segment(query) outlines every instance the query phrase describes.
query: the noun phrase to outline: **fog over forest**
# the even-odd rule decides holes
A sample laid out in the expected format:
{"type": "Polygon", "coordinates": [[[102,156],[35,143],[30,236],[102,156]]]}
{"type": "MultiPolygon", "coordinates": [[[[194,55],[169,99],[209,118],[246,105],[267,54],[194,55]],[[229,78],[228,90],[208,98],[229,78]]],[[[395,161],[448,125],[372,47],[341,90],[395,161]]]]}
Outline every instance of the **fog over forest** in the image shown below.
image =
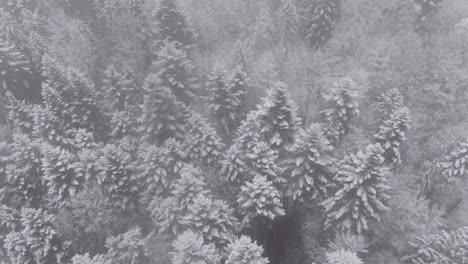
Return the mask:
{"type": "Polygon", "coordinates": [[[0,0],[0,264],[468,264],[468,143],[468,0],[0,0]]]}

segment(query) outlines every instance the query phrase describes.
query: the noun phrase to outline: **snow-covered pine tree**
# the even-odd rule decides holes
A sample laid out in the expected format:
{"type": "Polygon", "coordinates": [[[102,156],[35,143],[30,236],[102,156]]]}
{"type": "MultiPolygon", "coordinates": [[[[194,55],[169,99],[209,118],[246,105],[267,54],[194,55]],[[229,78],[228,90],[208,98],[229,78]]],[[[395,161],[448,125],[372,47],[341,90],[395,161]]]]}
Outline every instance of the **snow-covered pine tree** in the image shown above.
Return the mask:
{"type": "Polygon", "coordinates": [[[331,143],[335,145],[341,141],[342,137],[349,132],[351,119],[359,113],[358,106],[356,99],[356,84],[352,79],[345,77],[335,82],[330,92],[325,97],[329,105],[327,109],[322,112],[325,120],[324,127],[325,134],[331,143]]]}
{"type": "Polygon", "coordinates": [[[386,184],[386,168],[384,167],[383,148],[377,144],[367,146],[364,151],[360,150],[355,154],[348,154],[342,161],[336,171],[334,180],[334,184],[337,191],[321,203],[324,208],[326,213],[325,227],[360,233],[368,229],[370,220],[380,221],[380,214],[388,209],[386,204],[389,198],[388,190],[389,188],[386,184]]]}
{"type": "Polygon", "coordinates": [[[259,120],[256,122],[260,122],[260,133],[266,143],[268,143],[271,148],[280,152],[280,156],[294,141],[295,135],[301,123],[300,119],[297,115],[297,109],[290,97],[289,91],[285,83],[280,82],[276,82],[269,91],[267,96],[264,100],[263,105],[259,107],[259,120]]]}
{"type": "Polygon", "coordinates": [[[222,152],[225,146],[220,136],[216,133],[215,129],[210,126],[208,120],[195,113],[187,120],[187,132],[181,142],[183,151],[191,161],[200,163],[206,165],[217,165],[222,156],[222,152]]]}
{"type": "Polygon", "coordinates": [[[351,251],[345,250],[339,250],[337,251],[331,252],[327,252],[326,255],[326,261],[328,261],[324,264],[363,264],[363,261],[358,257],[356,253],[351,251]]]}
{"type": "Polygon", "coordinates": [[[276,217],[285,215],[282,203],[282,198],[281,194],[271,181],[268,181],[266,177],[258,175],[254,177],[251,182],[246,182],[240,189],[240,191],[237,195],[237,200],[239,215],[243,216],[242,222],[243,226],[248,226],[254,221],[266,221],[266,222],[274,220],[276,217]]]}
{"type": "Polygon", "coordinates": [[[93,84],[82,74],[75,69],[66,67],[60,63],[50,58],[45,58],[44,64],[46,80],[42,92],[45,106],[60,122],[62,130],[69,130],[84,129],[89,132],[93,133],[94,137],[97,141],[102,141],[107,138],[110,130],[108,119],[98,103],[98,94],[93,84]]]}
{"type": "Polygon", "coordinates": [[[110,260],[110,263],[115,264],[141,263],[145,263],[147,259],[146,258],[145,246],[140,227],[135,227],[137,228],[132,228],[126,232],[117,236],[109,237],[106,241],[106,247],[108,248],[108,252],[105,255],[106,259],[110,260]]]}
{"type": "Polygon", "coordinates": [[[158,32],[161,38],[161,42],[174,42],[177,48],[181,48],[186,49],[190,48],[194,44],[195,32],[191,29],[184,16],[179,9],[177,5],[175,0],[160,0],[159,7],[155,14],[155,18],[157,22],[158,32]]]}
{"type": "Polygon", "coordinates": [[[164,199],[159,198],[155,198],[150,205],[150,209],[153,222],[158,232],[168,234],[177,235],[186,230],[191,230],[197,232],[202,235],[205,241],[215,242],[218,244],[224,244],[231,239],[237,227],[237,220],[233,215],[233,210],[223,201],[214,198],[206,188],[204,183],[200,178],[200,171],[192,168],[188,168],[182,172],[182,176],[175,184],[170,196],[164,199]]]}
{"type": "Polygon", "coordinates": [[[42,200],[45,193],[42,182],[41,153],[41,147],[40,143],[23,134],[17,133],[13,135],[13,142],[9,145],[11,154],[5,157],[7,162],[5,162],[6,190],[5,190],[17,206],[37,208],[41,206],[42,200]]]}
{"type": "Polygon", "coordinates": [[[41,209],[22,208],[19,216],[17,230],[12,230],[4,239],[4,246],[7,251],[7,255],[13,263],[49,263],[53,264],[57,263],[61,263],[61,259],[62,255],[60,242],[54,229],[52,224],[53,220],[53,216],[41,209]]]}
{"type": "Polygon", "coordinates": [[[234,216],[234,211],[225,201],[202,195],[198,195],[193,201],[193,203],[188,208],[188,210],[181,220],[184,228],[197,232],[203,235],[205,241],[216,243],[218,245],[224,245],[233,239],[234,235],[237,231],[238,221],[234,216]]]}
{"type": "Polygon", "coordinates": [[[35,69],[29,57],[27,56],[10,41],[6,40],[5,36],[0,36],[0,88],[0,94],[4,93],[4,91],[10,91],[16,98],[25,99],[31,99],[31,95],[39,93],[32,90],[37,88],[37,84],[34,83],[35,79],[35,69]]]}
{"type": "Polygon", "coordinates": [[[405,107],[393,111],[394,112],[390,113],[388,119],[384,120],[382,124],[380,125],[378,133],[374,136],[377,142],[381,144],[384,149],[384,156],[386,164],[392,164],[397,165],[401,163],[400,146],[403,141],[406,140],[405,133],[409,127],[410,116],[409,118],[409,109],[405,107]]]}
{"type": "Polygon", "coordinates": [[[37,113],[38,106],[26,103],[25,101],[20,101],[15,98],[11,93],[7,92],[6,95],[8,102],[7,109],[8,107],[8,115],[7,119],[12,131],[25,134],[27,135],[31,135],[34,125],[34,116],[36,111],[37,113]]]}
{"type": "Polygon", "coordinates": [[[55,203],[59,206],[66,204],[66,200],[77,192],[82,187],[85,180],[85,175],[78,164],[78,157],[67,150],[59,147],[55,147],[48,145],[44,145],[41,147],[42,155],[42,169],[44,174],[42,178],[43,184],[46,188],[51,199],[55,203]]]}
{"type": "Polygon", "coordinates": [[[299,31],[300,25],[300,18],[297,6],[296,1],[290,0],[281,0],[281,5],[279,11],[279,16],[281,20],[282,26],[282,37],[283,41],[286,41],[292,39],[296,36],[299,31]]]}
{"type": "Polygon", "coordinates": [[[211,72],[209,76],[209,82],[207,83],[209,94],[209,110],[212,115],[216,125],[216,128],[226,141],[232,138],[237,126],[236,113],[238,102],[237,96],[234,91],[228,83],[226,71],[220,66],[216,66],[211,72]]]}
{"type": "Polygon", "coordinates": [[[38,4],[35,0],[1,0],[0,2],[0,6],[7,12],[13,14],[11,15],[20,16],[23,11],[26,10],[34,11],[38,4]]]}
{"type": "Polygon", "coordinates": [[[333,181],[333,173],[330,169],[336,161],[331,156],[331,151],[334,149],[323,133],[321,125],[315,124],[311,124],[307,130],[300,130],[295,143],[291,149],[291,155],[283,164],[288,183],[288,195],[295,199],[299,199],[305,201],[311,199],[317,202],[321,202],[328,197],[328,192],[329,186],[333,181]]]}
{"type": "Polygon", "coordinates": [[[269,47],[274,43],[277,38],[277,29],[275,26],[275,21],[273,18],[269,8],[265,7],[260,10],[260,11],[256,18],[255,24],[252,26],[249,39],[249,46],[254,49],[259,50],[265,49],[269,47]]]}
{"type": "Polygon", "coordinates": [[[142,194],[144,200],[151,201],[152,197],[159,196],[167,196],[172,188],[175,181],[178,179],[182,169],[188,165],[186,158],[186,154],[182,151],[182,148],[179,142],[171,138],[164,143],[164,145],[159,147],[151,146],[146,149],[141,149],[139,152],[139,160],[140,172],[138,176],[140,184],[144,190],[142,194]]]}
{"type": "Polygon", "coordinates": [[[173,137],[181,137],[183,134],[185,129],[184,125],[187,117],[188,117],[188,110],[184,103],[180,102],[172,92],[156,75],[150,74],[145,80],[143,85],[144,95],[144,100],[141,109],[142,114],[139,121],[142,126],[140,131],[143,135],[143,139],[149,142],[161,144],[167,139],[173,137]]]}
{"type": "Polygon", "coordinates": [[[242,66],[236,66],[233,71],[229,83],[231,92],[236,101],[235,110],[234,112],[236,116],[235,121],[235,125],[236,125],[235,129],[237,129],[240,124],[246,117],[248,110],[247,94],[248,90],[249,83],[249,79],[246,72],[244,71],[242,66]]]}
{"type": "Polygon", "coordinates": [[[454,148],[449,154],[445,156],[443,161],[440,164],[442,168],[444,174],[448,180],[448,181],[452,181],[457,178],[461,177],[465,175],[465,169],[467,165],[468,159],[468,139],[454,148]]]}
{"type": "Polygon", "coordinates": [[[418,238],[416,242],[409,243],[413,246],[415,253],[411,258],[411,263],[416,264],[444,263],[459,264],[467,263],[468,255],[468,227],[462,227],[449,232],[443,231],[437,234],[428,235],[418,238]]]}
{"type": "Polygon", "coordinates": [[[193,67],[192,62],[188,56],[187,52],[185,50],[178,48],[174,42],[164,42],[163,45],[156,54],[156,59],[153,63],[153,67],[157,73],[157,78],[161,79],[161,85],[170,88],[172,92],[178,100],[188,104],[195,98],[194,91],[195,81],[193,75],[193,67]]]}
{"type": "Polygon", "coordinates": [[[225,264],[268,264],[269,262],[267,258],[263,257],[263,247],[258,245],[248,237],[243,235],[239,238],[233,241],[228,245],[226,250],[228,255],[225,264]]]}
{"type": "Polygon", "coordinates": [[[217,253],[215,245],[211,243],[206,243],[203,238],[203,236],[198,233],[188,230],[178,236],[176,240],[172,243],[173,251],[170,253],[172,257],[172,264],[215,264],[219,263],[221,258],[217,253]]]}
{"type": "Polygon", "coordinates": [[[137,134],[138,118],[141,110],[139,106],[142,102],[142,92],[130,70],[124,69],[120,69],[114,66],[110,66],[105,72],[106,78],[104,79],[102,91],[101,91],[103,100],[110,113],[111,117],[112,136],[118,138],[128,135],[134,136],[137,134]]]}
{"type": "Polygon", "coordinates": [[[325,44],[331,36],[333,30],[340,16],[341,0],[315,0],[313,1],[302,1],[303,7],[300,11],[302,22],[301,20],[302,31],[304,35],[304,38],[309,47],[315,49],[319,48],[325,44]]]}
{"type": "Polygon", "coordinates": [[[106,240],[106,246],[108,250],[106,254],[97,254],[91,257],[89,253],[82,255],[75,255],[72,259],[72,264],[117,264],[140,263],[146,263],[147,259],[145,249],[145,244],[141,234],[141,229],[137,227],[138,228],[133,228],[122,234],[114,237],[113,235],[106,240]]]}
{"type": "Polygon", "coordinates": [[[116,145],[107,145],[102,150],[102,155],[98,161],[100,172],[97,178],[97,182],[104,192],[112,202],[113,206],[123,210],[126,210],[130,208],[136,208],[139,194],[138,191],[137,179],[135,175],[136,171],[136,165],[132,158],[131,154],[126,151],[122,146],[116,145]]]}
{"type": "Polygon", "coordinates": [[[238,137],[234,141],[230,148],[227,150],[221,163],[222,167],[221,173],[227,177],[231,181],[241,183],[248,179],[252,178],[248,168],[247,162],[245,161],[246,153],[252,153],[253,148],[257,146],[257,144],[261,142],[259,118],[259,111],[252,111],[242,123],[237,132],[238,137]]]}

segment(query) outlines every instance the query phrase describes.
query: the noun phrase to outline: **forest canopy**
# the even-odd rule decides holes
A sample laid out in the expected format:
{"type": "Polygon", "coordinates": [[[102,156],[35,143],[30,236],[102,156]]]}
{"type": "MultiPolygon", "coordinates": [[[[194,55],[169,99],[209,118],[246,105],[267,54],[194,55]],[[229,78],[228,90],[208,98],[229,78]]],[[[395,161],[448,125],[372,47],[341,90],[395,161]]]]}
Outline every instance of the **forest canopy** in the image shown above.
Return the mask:
{"type": "Polygon", "coordinates": [[[468,117],[468,3],[464,0],[0,0],[0,262],[16,264],[315,264],[407,264],[468,263],[468,117]]]}

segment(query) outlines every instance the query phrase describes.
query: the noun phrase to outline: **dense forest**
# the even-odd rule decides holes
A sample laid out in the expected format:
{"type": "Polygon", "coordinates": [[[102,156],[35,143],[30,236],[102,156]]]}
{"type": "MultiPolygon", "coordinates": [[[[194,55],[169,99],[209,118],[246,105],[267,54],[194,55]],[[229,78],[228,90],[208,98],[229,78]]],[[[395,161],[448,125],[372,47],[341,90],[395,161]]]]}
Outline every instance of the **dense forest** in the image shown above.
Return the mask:
{"type": "Polygon", "coordinates": [[[468,133],[468,0],[0,0],[0,263],[27,264],[443,264],[468,264],[468,253],[468,133]]]}

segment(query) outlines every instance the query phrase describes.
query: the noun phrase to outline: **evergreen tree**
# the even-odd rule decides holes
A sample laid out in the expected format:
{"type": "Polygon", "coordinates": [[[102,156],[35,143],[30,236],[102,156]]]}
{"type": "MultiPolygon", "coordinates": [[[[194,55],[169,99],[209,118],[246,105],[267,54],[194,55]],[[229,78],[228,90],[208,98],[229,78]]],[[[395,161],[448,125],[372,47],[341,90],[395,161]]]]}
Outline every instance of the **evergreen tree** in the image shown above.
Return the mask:
{"type": "Polygon", "coordinates": [[[212,114],[216,124],[217,129],[222,136],[227,140],[231,138],[235,131],[237,124],[236,110],[238,110],[239,99],[238,100],[234,90],[228,83],[226,79],[226,72],[220,68],[216,68],[210,73],[208,85],[208,90],[210,94],[209,101],[209,110],[212,114]]]}
{"type": "Polygon", "coordinates": [[[77,156],[66,150],[59,147],[54,147],[45,145],[41,148],[42,152],[42,169],[44,174],[42,180],[47,189],[52,201],[58,204],[58,206],[64,204],[69,197],[74,195],[83,185],[85,176],[77,162],[77,156]]]}
{"type": "Polygon", "coordinates": [[[151,146],[147,149],[141,151],[139,156],[140,172],[139,176],[140,183],[145,190],[143,194],[145,198],[153,199],[151,197],[158,195],[167,195],[173,186],[173,183],[178,179],[182,169],[187,166],[186,157],[179,142],[173,139],[168,139],[163,146],[159,147],[151,146]]]}
{"type": "Polygon", "coordinates": [[[277,36],[277,31],[275,26],[275,22],[269,9],[265,7],[261,9],[257,17],[254,25],[252,26],[250,40],[250,46],[255,49],[260,50],[269,48],[274,43],[277,36]]]}
{"type": "Polygon", "coordinates": [[[221,139],[216,132],[210,125],[206,119],[196,114],[193,114],[187,121],[187,132],[183,139],[182,143],[183,153],[186,153],[188,159],[192,161],[201,163],[207,165],[216,165],[222,156],[222,152],[225,147],[221,139]]]}
{"type": "Polygon", "coordinates": [[[272,149],[279,150],[280,153],[293,143],[295,135],[300,125],[300,120],[297,114],[297,110],[291,99],[286,84],[277,81],[269,91],[267,96],[264,100],[263,104],[258,110],[260,114],[259,119],[260,125],[260,132],[265,141],[269,144],[272,149]]]}
{"type": "Polygon", "coordinates": [[[465,176],[465,169],[467,164],[468,158],[468,141],[466,141],[461,143],[457,146],[447,155],[444,158],[440,165],[441,165],[443,172],[449,181],[453,181],[455,178],[465,176]]]}
{"type": "Polygon", "coordinates": [[[206,243],[201,235],[192,231],[186,231],[178,236],[176,240],[173,242],[172,246],[174,250],[171,252],[172,260],[172,264],[216,264],[220,262],[220,257],[216,251],[215,245],[210,243],[208,244],[206,243]]]}
{"type": "Polygon", "coordinates": [[[234,97],[236,101],[234,114],[236,115],[235,121],[235,129],[237,129],[240,124],[246,117],[248,109],[247,98],[247,94],[249,83],[249,79],[247,75],[242,66],[237,66],[233,71],[230,81],[229,86],[230,84],[230,90],[234,97]]]}
{"type": "Polygon", "coordinates": [[[267,264],[269,263],[268,259],[263,257],[263,247],[258,245],[247,236],[241,236],[240,238],[233,241],[228,245],[226,250],[228,254],[227,260],[226,260],[225,264],[267,264]]]}
{"type": "Polygon", "coordinates": [[[175,0],[160,0],[159,7],[155,14],[155,18],[157,22],[158,32],[162,41],[174,42],[177,48],[190,48],[194,43],[195,34],[190,28],[184,16],[180,11],[177,5],[175,0]]]}
{"type": "Polygon", "coordinates": [[[233,238],[237,228],[237,219],[233,216],[234,212],[226,202],[222,200],[215,199],[209,196],[199,195],[193,200],[193,202],[186,213],[182,218],[181,221],[185,229],[190,229],[203,235],[205,241],[214,242],[218,245],[224,245],[233,238]]]}
{"type": "Polygon", "coordinates": [[[185,230],[191,230],[202,235],[205,241],[214,242],[218,244],[224,244],[231,239],[237,227],[237,221],[233,215],[233,211],[224,201],[216,199],[208,191],[204,191],[204,183],[198,179],[197,170],[193,170],[187,169],[182,175],[175,185],[170,196],[164,199],[155,198],[150,206],[152,213],[153,222],[157,230],[161,233],[169,233],[175,235],[179,234],[185,230]]]}
{"type": "Polygon", "coordinates": [[[376,138],[377,142],[381,144],[384,149],[384,156],[386,164],[394,164],[396,165],[401,163],[401,157],[399,148],[401,144],[405,139],[405,133],[409,127],[409,112],[408,108],[404,107],[397,110],[390,114],[389,119],[383,121],[383,124],[379,127],[379,131],[374,137],[376,138]]]}
{"type": "Polygon", "coordinates": [[[98,95],[92,83],[79,72],[71,68],[66,67],[56,61],[47,58],[44,63],[47,80],[43,88],[43,95],[45,107],[57,118],[61,125],[61,130],[69,130],[84,129],[92,133],[96,139],[101,141],[106,139],[109,131],[109,126],[107,117],[97,103],[98,95]]]}
{"type": "Polygon", "coordinates": [[[274,187],[272,182],[268,181],[266,177],[256,176],[251,182],[247,182],[242,186],[240,191],[237,196],[237,199],[239,214],[243,216],[242,224],[248,225],[257,220],[262,220],[260,221],[268,220],[273,221],[276,217],[286,215],[281,202],[281,193],[274,187]]]}
{"type": "Polygon", "coordinates": [[[411,258],[412,263],[417,264],[442,263],[447,263],[460,264],[465,263],[468,258],[468,227],[462,227],[451,232],[441,231],[440,233],[419,237],[417,241],[411,243],[416,252],[411,258]]]}
{"type": "Polygon", "coordinates": [[[303,1],[305,7],[301,10],[302,24],[302,29],[306,43],[312,48],[317,49],[324,45],[328,41],[337,22],[340,16],[341,0],[316,0],[312,1],[303,1]]]}
{"type": "Polygon", "coordinates": [[[359,233],[368,229],[370,220],[375,220],[380,221],[380,214],[384,211],[389,209],[386,204],[389,197],[385,177],[386,171],[384,166],[383,149],[378,145],[368,145],[364,151],[360,151],[356,154],[351,154],[345,157],[339,166],[335,175],[336,192],[333,196],[329,196],[322,204],[326,213],[326,218],[325,225],[327,229],[331,227],[359,233]]]}
{"type": "Polygon", "coordinates": [[[136,129],[138,126],[137,120],[140,113],[140,107],[142,96],[142,92],[139,88],[133,75],[130,71],[125,69],[121,70],[114,66],[109,66],[105,73],[106,77],[104,80],[103,91],[101,91],[103,99],[111,115],[112,136],[120,138],[126,135],[137,135],[136,129]]]}
{"type": "Polygon", "coordinates": [[[108,145],[103,148],[101,157],[98,162],[101,171],[97,178],[97,182],[104,191],[104,192],[111,200],[113,205],[118,208],[125,210],[129,208],[136,207],[138,199],[138,191],[137,178],[135,177],[136,167],[132,159],[131,154],[126,151],[122,146],[108,145]]]}
{"type": "Polygon", "coordinates": [[[19,223],[17,229],[12,231],[5,237],[4,246],[6,248],[8,256],[13,263],[30,263],[34,264],[45,263],[61,263],[61,258],[62,256],[60,243],[57,237],[56,232],[52,226],[52,218],[53,216],[40,209],[22,208],[19,217],[19,223]]]}
{"type": "Polygon", "coordinates": [[[109,249],[105,256],[109,259],[111,264],[144,263],[146,259],[145,244],[141,232],[140,228],[136,227],[138,228],[133,228],[126,232],[120,235],[113,237],[109,237],[106,242],[106,247],[109,249]]]}
{"type": "Polygon", "coordinates": [[[144,91],[144,101],[141,107],[142,115],[139,121],[142,125],[143,138],[147,141],[151,142],[162,143],[167,139],[171,137],[181,137],[184,132],[184,125],[186,118],[188,115],[187,110],[184,104],[178,100],[168,87],[164,85],[158,77],[154,75],[149,75],[145,80],[143,87],[144,91]]]}
{"type": "Polygon", "coordinates": [[[8,121],[11,127],[14,132],[25,133],[23,134],[29,135],[32,133],[34,125],[34,113],[37,111],[38,107],[34,105],[28,104],[26,102],[17,100],[11,93],[7,93],[6,96],[8,100],[8,121]]]}
{"type": "Polygon", "coordinates": [[[323,133],[320,125],[313,124],[306,130],[301,130],[298,135],[297,139],[291,150],[291,156],[282,164],[285,168],[285,174],[290,177],[288,180],[288,189],[287,193],[295,199],[306,200],[311,199],[319,202],[328,197],[329,189],[333,176],[330,169],[336,161],[330,155],[333,148],[323,133]]]}
{"type": "Polygon", "coordinates": [[[299,30],[300,24],[300,18],[296,2],[291,0],[281,0],[281,5],[279,11],[279,16],[281,20],[282,26],[282,37],[283,41],[293,39],[297,34],[299,30]]]}
{"type": "Polygon", "coordinates": [[[28,206],[37,208],[41,205],[44,192],[42,183],[41,152],[41,146],[39,143],[32,140],[26,135],[22,134],[14,134],[13,141],[10,145],[10,150],[11,154],[6,157],[7,161],[5,165],[6,187],[5,191],[15,199],[18,206],[28,206]]]}
{"type": "Polygon", "coordinates": [[[326,260],[327,260],[326,264],[363,264],[362,260],[356,255],[356,253],[346,250],[338,250],[340,251],[328,252],[326,254],[326,260]]]}
{"type": "Polygon", "coordinates": [[[172,42],[164,42],[164,44],[156,54],[156,59],[153,64],[157,76],[161,81],[162,86],[170,88],[172,92],[176,97],[179,100],[187,104],[194,99],[194,88],[193,67],[192,62],[188,56],[187,52],[185,50],[177,48],[176,44],[172,42]]]}
{"type": "Polygon", "coordinates": [[[351,78],[344,78],[334,83],[334,86],[330,92],[325,98],[328,102],[329,108],[323,111],[325,122],[324,127],[325,133],[327,137],[333,145],[336,145],[342,138],[345,135],[349,132],[351,119],[359,113],[358,106],[356,102],[356,84],[351,78]]]}

